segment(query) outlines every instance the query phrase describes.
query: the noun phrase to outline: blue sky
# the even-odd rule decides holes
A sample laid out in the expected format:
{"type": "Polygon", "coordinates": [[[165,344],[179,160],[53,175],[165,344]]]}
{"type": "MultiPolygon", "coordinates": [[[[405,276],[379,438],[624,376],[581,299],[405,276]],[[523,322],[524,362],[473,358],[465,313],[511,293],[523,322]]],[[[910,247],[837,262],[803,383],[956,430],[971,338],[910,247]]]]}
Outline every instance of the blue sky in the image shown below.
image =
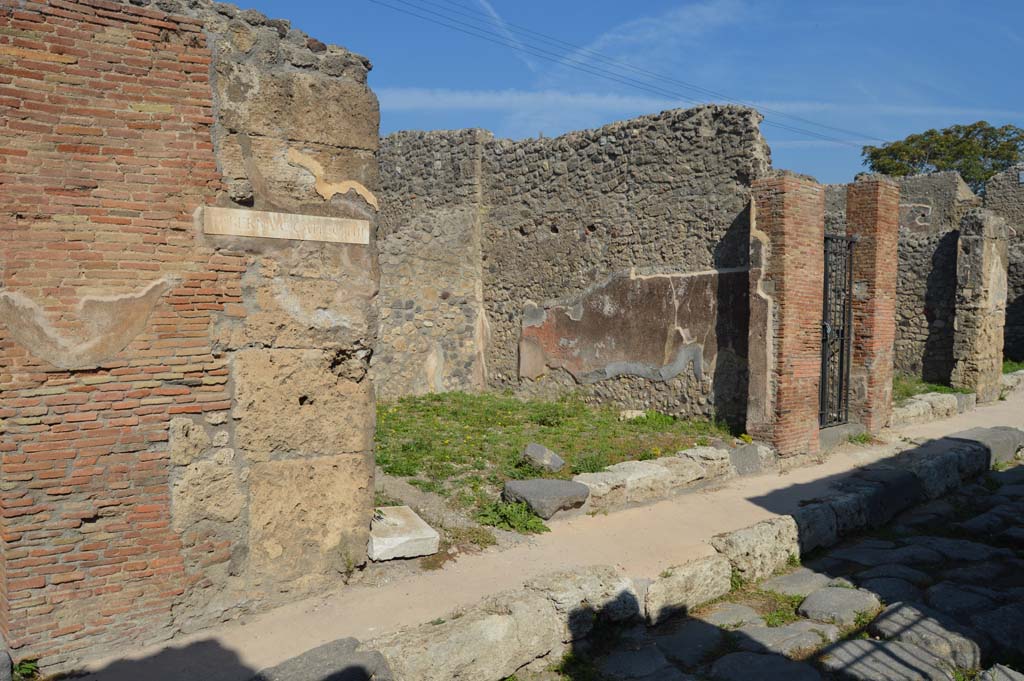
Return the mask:
{"type": "Polygon", "coordinates": [[[688,0],[357,0],[330,2],[307,0],[241,0],[241,4],[282,19],[326,42],[339,44],[369,57],[374,65],[369,81],[381,100],[383,134],[402,129],[486,128],[503,137],[551,136],[646,113],[724,99],[688,89],[678,82],[652,81],[645,74],[656,74],[779,113],[767,113],[767,122],[816,131],[827,140],[768,124],[761,128],[772,147],[774,166],[810,174],[825,182],[848,182],[861,168],[859,147],[930,128],[980,120],[1024,126],[1024,0],[922,1],[688,0]],[[526,54],[402,13],[381,3],[441,20],[434,11],[491,33],[494,40],[555,52],[557,59],[526,54]],[[652,93],[579,70],[610,72],[605,59],[626,63],[634,71],[617,71],[619,79],[643,79],[652,93]],[[514,32],[520,26],[585,49],[575,50],[514,32]],[[779,114],[792,115],[844,130],[824,129],[779,114]]]}

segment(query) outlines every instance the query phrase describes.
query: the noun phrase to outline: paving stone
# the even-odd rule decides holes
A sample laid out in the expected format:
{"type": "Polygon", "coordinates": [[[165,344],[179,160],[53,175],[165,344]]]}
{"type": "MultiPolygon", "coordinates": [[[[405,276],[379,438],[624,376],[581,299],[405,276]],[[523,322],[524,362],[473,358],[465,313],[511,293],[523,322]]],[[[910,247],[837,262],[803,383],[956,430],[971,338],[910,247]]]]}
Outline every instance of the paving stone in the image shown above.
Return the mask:
{"type": "Polygon", "coordinates": [[[768,681],[820,681],[821,677],[815,669],[806,663],[795,662],[781,656],[746,652],[728,654],[716,661],[710,669],[710,676],[717,681],[768,681]]]}
{"type": "Polygon", "coordinates": [[[926,600],[929,606],[955,617],[967,616],[979,612],[992,609],[995,605],[993,599],[978,593],[973,589],[950,582],[941,582],[929,588],[926,592],[926,600]]]}
{"type": "Polygon", "coordinates": [[[873,579],[865,580],[860,583],[861,588],[874,594],[884,603],[894,603],[904,601],[920,601],[922,595],[920,589],[903,579],[882,577],[873,579]]]}
{"type": "Polygon", "coordinates": [[[726,634],[721,628],[702,620],[687,619],[671,633],[663,636],[659,636],[655,639],[658,647],[671,661],[686,668],[692,668],[703,662],[719,649],[726,634]]]}
{"type": "Polygon", "coordinates": [[[1024,657],[1024,604],[1018,603],[984,611],[979,611],[971,617],[971,622],[975,628],[988,635],[996,646],[1003,654],[1020,658],[1024,657]]]}
{"type": "Polygon", "coordinates": [[[713,625],[727,629],[732,629],[747,625],[764,625],[764,620],[754,609],[748,606],[734,603],[724,602],[714,606],[705,614],[696,618],[713,625]]]}
{"type": "Polygon", "coordinates": [[[996,665],[983,673],[978,677],[978,681],[1024,681],[1024,674],[1019,673],[1008,667],[1001,665],[996,665]]]}
{"type": "Polygon", "coordinates": [[[944,580],[970,584],[983,584],[990,583],[1005,572],[1006,568],[1000,562],[986,562],[984,563],[975,563],[943,571],[942,576],[944,580]]]}
{"type": "Polygon", "coordinates": [[[1001,542],[1017,548],[1024,548],[1024,527],[1013,527],[1003,531],[996,535],[996,538],[1001,542]]]}
{"type": "Polygon", "coordinates": [[[883,564],[855,574],[858,580],[863,580],[881,578],[892,578],[904,580],[918,586],[927,586],[933,582],[932,577],[926,573],[904,565],[898,564],[883,564]]]}
{"type": "Polygon", "coordinates": [[[976,632],[960,625],[953,618],[920,605],[909,603],[895,603],[884,610],[869,626],[869,632],[876,636],[920,647],[938,658],[953,662],[956,666],[966,669],[977,669],[981,663],[981,648],[973,639],[978,637],[976,632]]]}
{"type": "Polygon", "coordinates": [[[815,650],[838,639],[840,630],[835,625],[804,621],[798,621],[778,627],[756,626],[745,626],[738,630],[737,638],[739,649],[753,652],[770,653],[792,656],[797,653],[815,650]]]}
{"type": "Polygon", "coordinates": [[[815,591],[828,585],[832,578],[827,575],[816,572],[805,567],[801,567],[788,574],[778,576],[767,580],[760,585],[762,589],[792,596],[806,596],[815,591]]]}
{"type": "Polygon", "coordinates": [[[906,543],[913,546],[922,546],[933,550],[950,560],[969,562],[974,561],[988,561],[999,558],[1009,558],[1014,556],[1013,552],[1006,549],[993,547],[976,542],[961,539],[927,536],[915,536],[907,539],[906,543]]]}
{"type": "Polygon", "coordinates": [[[590,492],[587,486],[578,482],[567,480],[533,479],[529,480],[506,480],[503,495],[507,501],[524,502],[541,518],[548,519],[560,510],[567,510],[580,507],[584,504],[590,492]]]}
{"type": "Polygon", "coordinates": [[[535,443],[530,443],[525,448],[523,454],[523,459],[538,468],[552,472],[557,472],[564,468],[565,462],[559,455],[542,445],[535,443]]]}
{"type": "Polygon", "coordinates": [[[657,646],[651,644],[636,649],[618,650],[612,653],[599,663],[599,668],[603,674],[614,679],[630,680],[641,679],[665,672],[672,668],[670,663],[657,646]]]}
{"type": "Polygon", "coordinates": [[[875,595],[865,591],[836,587],[825,587],[809,595],[800,605],[797,610],[800,615],[817,621],[838,624],[842,626],[849,626],[854,624],[861,613],[877,611],[881,604],[875,595]]]}
{"type": "Polygon", "coordinates": [[[852,639],[829,647],[820,658],[821,667],[838,679],[846,681],[952,681],[953,677],[940,660],[921,648],[893,641],[880,641],[865,639],[852,639]]]}
{"type": "Polygon", "coordinates": [[[387,663],[381,654],[373,651],[358,651],[359,643],[355,638],[345,638],[322,645],[272,668],[261,670],[251,681],[322,681],[326,679],[343,679],[347,681],[392,681],[393,677],[387,663]]]}
{"type": "Polygon", "coordinates": [[[956,526],[970,533],[977,535],[991,534],[1000,530],[1007,524],[1007,519],[1000,513],[993,509],[976,516],[970,519],[956,524],[956,526]]]}
{"type": "Polygon", "coordinates": [[[933,549],[923,546],[906,546],[888,549],[860,548],[856,547],[836,549],[829,554],[833,557],[868,566],[873,566],[885,564],[927,565],[940,563],[944,560],[942,555],[933,549]]]}
{"type": "Polygon", "coordinates": [[[368,557],[374,561],[381,561],[430,555],[438,552],[440,539],[439,534],[425,522],[408,506],[377,507],[371,526],[368,548],[368,557]]]}
{"type": "Polygon", "coordinates": [[[999,496],[1008,497],[1014,499],[1024,497],[1024,484],[1014,484],[1012,485],[1004,485],[999,490],[999,496]]]}

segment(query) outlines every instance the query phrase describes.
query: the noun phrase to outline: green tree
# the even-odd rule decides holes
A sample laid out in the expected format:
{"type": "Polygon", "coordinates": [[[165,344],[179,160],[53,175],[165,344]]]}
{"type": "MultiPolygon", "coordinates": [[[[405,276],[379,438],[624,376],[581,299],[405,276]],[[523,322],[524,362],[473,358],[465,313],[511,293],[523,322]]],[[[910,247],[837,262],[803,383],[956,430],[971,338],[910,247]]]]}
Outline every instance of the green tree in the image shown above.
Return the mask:
{"type": "Polygon", "coordinates": [[[956,125],[940,130],[931,129],[881,146],[865,146],[862,151],[865,165],[875,172],[893,176],[907,176],[937,171],[956,170],[975,192],[982,192],[986,181],[994,175],[1024,160],[1024,129],[1011,125],[996,127],[984,121],[966,125],[956,125]]]}

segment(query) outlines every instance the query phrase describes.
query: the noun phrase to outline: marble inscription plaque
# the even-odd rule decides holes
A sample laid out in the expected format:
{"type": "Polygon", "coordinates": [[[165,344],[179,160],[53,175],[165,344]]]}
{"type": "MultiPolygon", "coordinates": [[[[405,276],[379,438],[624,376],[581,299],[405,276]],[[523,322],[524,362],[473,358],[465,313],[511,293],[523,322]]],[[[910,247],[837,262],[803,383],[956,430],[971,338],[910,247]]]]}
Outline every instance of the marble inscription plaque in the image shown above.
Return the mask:
{"type": "Polygon", "coordinates": [[[301,240],[357,244],[369,244],[370,223],[366,220],[281,213],[204,206],[202,222],[204,233],[214,235],[301,240]]]}

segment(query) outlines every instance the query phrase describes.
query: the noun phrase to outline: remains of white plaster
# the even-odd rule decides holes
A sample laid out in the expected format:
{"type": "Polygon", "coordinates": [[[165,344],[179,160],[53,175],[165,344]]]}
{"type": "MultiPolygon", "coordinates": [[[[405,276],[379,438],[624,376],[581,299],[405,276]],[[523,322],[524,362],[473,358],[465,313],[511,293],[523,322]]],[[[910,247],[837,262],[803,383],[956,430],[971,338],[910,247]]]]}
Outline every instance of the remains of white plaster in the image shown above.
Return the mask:
{"type": "Polygon", "coordinates": [[[81,338],[68,338],[54,328],[40,305],[20,292],[0,291],[0,316],[14,340],[27,349],[35,356],[63,369],[87,369],[96,367],[122,350],[145,329],[149,316],[161,297],[179,281],[173,277],[163,277],[138,292],[108,296],[87,296],[82,298],[76,312],[85,327],[81,338]]]}

